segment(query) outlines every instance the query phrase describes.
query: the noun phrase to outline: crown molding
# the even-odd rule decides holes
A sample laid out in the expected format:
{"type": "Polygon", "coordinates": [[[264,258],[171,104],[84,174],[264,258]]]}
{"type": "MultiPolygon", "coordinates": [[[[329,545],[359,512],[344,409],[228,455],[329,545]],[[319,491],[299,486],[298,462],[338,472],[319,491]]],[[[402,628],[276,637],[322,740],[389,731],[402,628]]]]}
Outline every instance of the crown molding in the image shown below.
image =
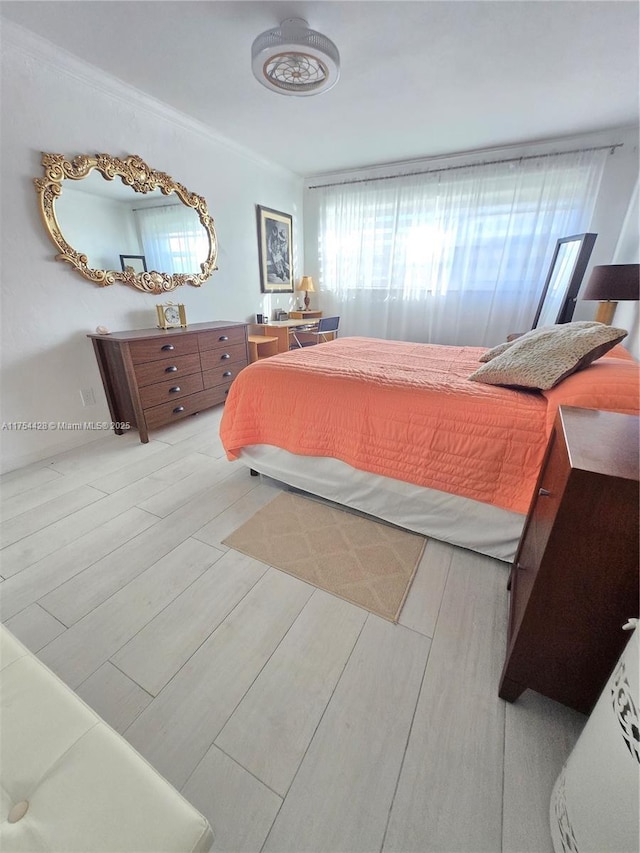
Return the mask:
{"type": "Polygon", "coordinates": [[[207,125],[116,77],[84,61],[29,30],[13,22],[0,18],[3,55],[7,56],[11,50],[25,57],[86,85],[106,96],[116,100],[138,112],[143,111],[150,115],[172,123],[180,128],[196,134],[236,155],[280,175],[302,182],[302,177],[263,157],[256,152],[214,131],[207,125]]]}

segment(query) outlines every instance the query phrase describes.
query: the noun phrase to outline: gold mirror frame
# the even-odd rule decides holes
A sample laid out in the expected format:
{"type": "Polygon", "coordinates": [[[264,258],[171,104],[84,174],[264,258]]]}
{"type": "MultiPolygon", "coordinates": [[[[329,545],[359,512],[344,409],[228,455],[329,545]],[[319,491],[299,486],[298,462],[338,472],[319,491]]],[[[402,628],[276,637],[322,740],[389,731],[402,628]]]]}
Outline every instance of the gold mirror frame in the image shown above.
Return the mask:
{"type": "Polygon", "coordinates": [[[49,236],[59,250],[56,259],[70,263],[82,275],[100,286],[106,286],[119,281],[148,293],[157,294],[172,291],[185,283],[199,287],[216,270],[217,242],[214,223],[208,212],[206,201],[203,197],[189,191],[166,174],[150,168],[139,156],[133,155],[120,159],[107,154],[89,155],[80,155],[70,161],[60,154],[42,153],[42,162],[46,177],[33,179],[39,197],[42,215],[49,236]],[[87,177],[94,169],[110,182],[118,177],[136,192],[145,194],[159,188],[164,195],[175,192],[184,205],[195,210],[209,238],[209,252],[206,260],[200,264],[201,273],[167,273],[154,271],[138,273],[131,271],[100,270],[88,267],[87,256],[76,250],[66,241],[56,217],[55,202],[62,192],[62,185],[65,180],[81,180],[87,177]]]}

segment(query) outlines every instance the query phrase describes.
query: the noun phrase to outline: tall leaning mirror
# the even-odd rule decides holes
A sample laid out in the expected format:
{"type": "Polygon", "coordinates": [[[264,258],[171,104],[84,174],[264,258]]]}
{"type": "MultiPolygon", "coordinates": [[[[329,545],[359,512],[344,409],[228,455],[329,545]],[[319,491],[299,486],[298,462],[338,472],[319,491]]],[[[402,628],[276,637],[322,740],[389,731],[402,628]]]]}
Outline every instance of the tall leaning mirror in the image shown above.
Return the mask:
{"type": "Polygon", "coordinates": [[[188,190],[165,173],[152,169],[137,154],[121,159],[106,154],[77,156],[72,161],[59,154],[43,153],[44,177],[34,179],[47,232],[59,251],[55,258],[70,264],[83,276],[100,286],[121,282],[148,293],[157,294],[171,291],[183,284],[199,286],[216,270],[217,244],[215,229],[204,198],[188,190]]]}

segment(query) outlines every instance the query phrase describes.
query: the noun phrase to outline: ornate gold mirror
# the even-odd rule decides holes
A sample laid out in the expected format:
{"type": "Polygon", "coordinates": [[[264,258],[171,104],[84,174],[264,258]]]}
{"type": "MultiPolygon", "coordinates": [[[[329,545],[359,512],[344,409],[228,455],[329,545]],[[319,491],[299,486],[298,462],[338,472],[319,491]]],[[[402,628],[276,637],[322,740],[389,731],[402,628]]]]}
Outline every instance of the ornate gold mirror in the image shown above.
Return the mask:
{"type": "Polygon", "coordinates": [[[164,293],[184,284],[199,286],[216,270],[217,242],[213,220],[209,215],[205,199],[189,191],[166,174],[152,169],[136,154],[120,160],[107,154],[77,156],[72,162],[58,154],[42,153],[45,177],[34,179],[46,228],[59,253],[55,259],[68,262],[86,278],[103,287],[119,281],[148,293],[164,293]]]}

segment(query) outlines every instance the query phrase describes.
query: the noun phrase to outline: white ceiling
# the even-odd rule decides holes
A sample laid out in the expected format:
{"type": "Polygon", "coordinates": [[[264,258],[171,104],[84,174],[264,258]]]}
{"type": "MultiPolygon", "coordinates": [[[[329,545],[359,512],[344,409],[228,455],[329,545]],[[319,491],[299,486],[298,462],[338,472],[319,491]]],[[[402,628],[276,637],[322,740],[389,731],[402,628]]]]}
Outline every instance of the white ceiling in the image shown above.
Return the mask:
{"type": "Polygon", "coordinates": [[[425,0],[288,2],[135,0],[49,1],[2,0],[0,14],[48,39],[71,53],[210,126],[218,133],[300,174],[310,176],[329,171],[559,137],[638,123],[639,5],[631,0],[425,0]],[[314,97],[289,97],[268,91],[252,77],[250,51],[254,37],[291,16],[301,17],[336,43],[341,55],[341,77],[334,89],[314,97]]]}

